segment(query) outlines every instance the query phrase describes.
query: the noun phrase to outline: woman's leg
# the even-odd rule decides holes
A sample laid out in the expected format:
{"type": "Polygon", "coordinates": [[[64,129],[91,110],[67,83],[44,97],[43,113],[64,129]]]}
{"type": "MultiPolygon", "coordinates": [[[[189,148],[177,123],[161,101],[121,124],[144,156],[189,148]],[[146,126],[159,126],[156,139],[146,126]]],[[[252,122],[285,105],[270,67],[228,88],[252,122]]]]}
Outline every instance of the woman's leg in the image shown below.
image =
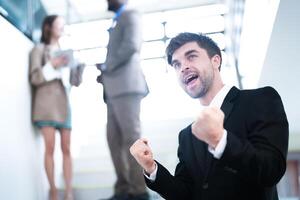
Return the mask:
{"type": "Polygon", "coordinates": [[[55,133],[56,129],[53,127],[43,127],[41,128],[41,132],[42,132],[45,144],[45,161],[44,159],[45,168],[46,172],[50,187],[50,199],[53,200],[57,200],[57,190],[55,185],[54,174],[54,158],[55,138],[55,133]]]}
{"type": "Polygon", "coordinates": [[[62,129],[60,130],[61,134],[61,147],[63,155],[63,170],[65,185],[65,199],[67,200],[72,199],[72,159],[70,149],[71,131],[70,129],[62,129]]]}

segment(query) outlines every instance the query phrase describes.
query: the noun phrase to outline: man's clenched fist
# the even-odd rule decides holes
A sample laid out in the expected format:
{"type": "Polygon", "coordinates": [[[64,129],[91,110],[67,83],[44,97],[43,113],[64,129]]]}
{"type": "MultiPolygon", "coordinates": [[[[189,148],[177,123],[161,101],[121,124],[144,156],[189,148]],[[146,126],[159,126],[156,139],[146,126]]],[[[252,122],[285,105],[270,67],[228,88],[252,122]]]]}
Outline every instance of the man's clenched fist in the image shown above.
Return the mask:
{"type": "Polygon", "coordinates": [[[223,124],[224,118],[224,114],[219,108],[213,107],[207,107],[209,108],[204,108],[203,110],[192,125],[192,133],[199,139],[205,142],[212,147],[215,148],[219,142],[222,137],[224,131],[223,124]]]}
{"type": "Polygon", "coordinates": [[[156,166],[155,161],[154,161],[152,152],[149,146],[148,145],[148,141],[145,139],[138,139],[130,148],[130,152],[132,155],[141,166],[146,172],[148,174],[152,174],[150,173],[154,172],[156,166]]]}

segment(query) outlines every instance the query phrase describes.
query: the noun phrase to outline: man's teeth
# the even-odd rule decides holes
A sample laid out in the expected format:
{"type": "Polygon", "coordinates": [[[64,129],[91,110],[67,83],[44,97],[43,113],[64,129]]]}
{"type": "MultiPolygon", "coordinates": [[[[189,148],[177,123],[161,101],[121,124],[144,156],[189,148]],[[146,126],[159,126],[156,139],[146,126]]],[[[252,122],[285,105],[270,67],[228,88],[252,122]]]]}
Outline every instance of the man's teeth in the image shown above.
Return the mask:
{"type": "Polygon", "coordinates": [[[188,75],[185,79],[185,83],[187,84],[192,80],[198,76],[194,74],[191,75],[188,75]]]}

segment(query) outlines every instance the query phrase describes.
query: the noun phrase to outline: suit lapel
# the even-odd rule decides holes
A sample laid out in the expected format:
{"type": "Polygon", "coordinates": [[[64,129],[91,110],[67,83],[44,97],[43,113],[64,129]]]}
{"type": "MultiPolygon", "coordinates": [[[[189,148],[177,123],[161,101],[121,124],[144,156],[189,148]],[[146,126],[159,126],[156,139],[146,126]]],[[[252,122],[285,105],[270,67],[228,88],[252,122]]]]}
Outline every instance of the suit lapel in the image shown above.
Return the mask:
{"type": "Polygon", "coordinates": [[[203,182],[206,182],[213,158],[212,154],[208,152],[208,146],[205,142],[201,141],[194,136],[191,131],[191,135],[192,145],[196,158],[197,164],[200,170],[201,170],[202,176],[204,177],[203,182]]]}
{"type": "Polygon", "coordinates": [[[234,100],[237,96],[239,92],[239,91],[236,87],[232,87],[226,96],[221,106],[221,109],[224,113],[224,126],[225,128],[225,124],[230,115],[234,104],[234,100]]]}
{"type": "Polygon", "coordinates": [[[206,157],[206,153],[208,146],[207,144],[201,141],[194,136],[191,131],[191,127],[190,125],[190,129],[192,145],[195,155],[197,163],[203,174],[204,173],[205,173],[206,168],[205,163],[206,157]]]}

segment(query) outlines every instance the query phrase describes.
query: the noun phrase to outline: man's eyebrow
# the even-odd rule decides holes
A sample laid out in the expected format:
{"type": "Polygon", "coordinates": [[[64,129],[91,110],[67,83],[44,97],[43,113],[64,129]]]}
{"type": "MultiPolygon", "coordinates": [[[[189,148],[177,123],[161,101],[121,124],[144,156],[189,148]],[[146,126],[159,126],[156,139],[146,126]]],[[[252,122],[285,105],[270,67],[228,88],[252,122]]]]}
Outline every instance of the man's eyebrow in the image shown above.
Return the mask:
{"type": "MultiPolygon", "coordinates": [[[[187,56],[193,53],[200,53],[196,50],[192,49],[193,50],[190,50],[184,53],[186,54],[183,55],[187,56]]],[[[171,67],[174,63],[178,62],[180,62],[176,59],[171,61],[171,67]]]]}
{"type": "Polygon", "coordinates": [[[193,50],[190,50],[184,53],[186,54],[183,55],[187,56],[193,53],[200,53],[196,50],[192,49],[193,50]]]}

